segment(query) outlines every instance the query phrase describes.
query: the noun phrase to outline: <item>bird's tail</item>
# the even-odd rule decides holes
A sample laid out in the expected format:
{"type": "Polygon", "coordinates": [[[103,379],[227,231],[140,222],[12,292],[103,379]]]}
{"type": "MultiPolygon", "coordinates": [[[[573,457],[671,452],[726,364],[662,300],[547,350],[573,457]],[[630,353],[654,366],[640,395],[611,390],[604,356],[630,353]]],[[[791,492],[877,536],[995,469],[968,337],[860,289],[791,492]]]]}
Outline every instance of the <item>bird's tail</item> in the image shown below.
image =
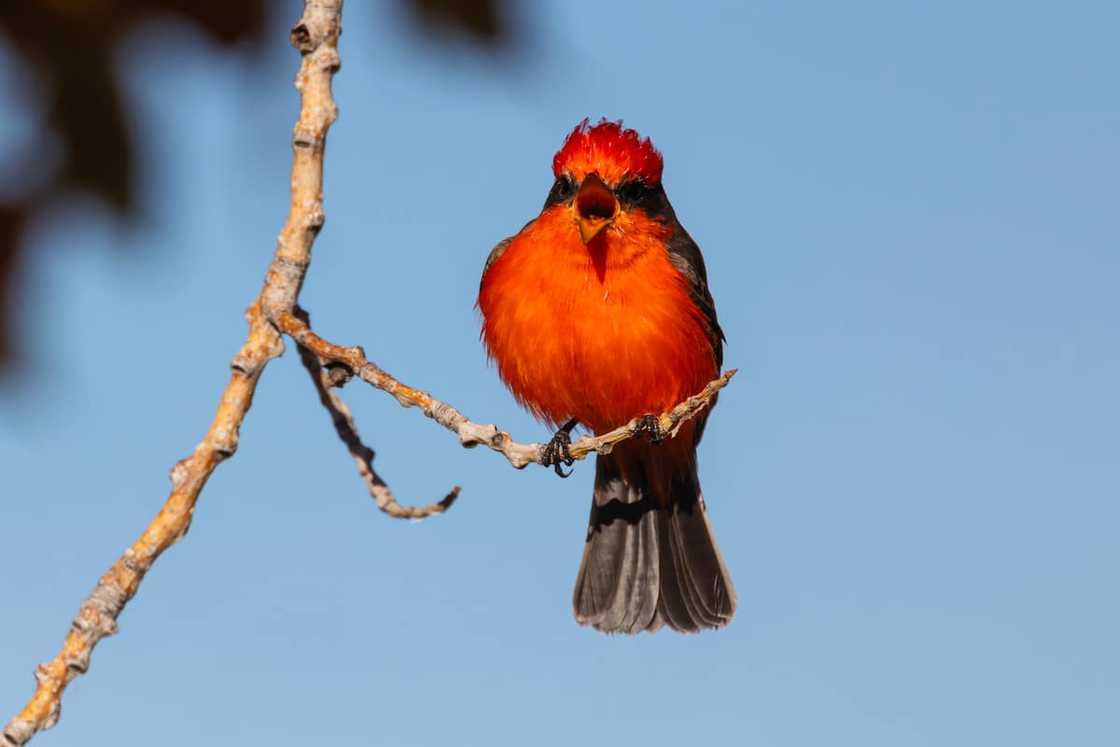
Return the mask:
{"type": "Polygon", "coordinates": [[[683,459],[658,459],[672,456],[642,444],[622,444],[611,454],[597,456],[595,484],[588,534],[574,592],[574,610],[577,621],[604,632],[634,634],[644,630],[655,631],[664,624],[682,633],[722,627],[730,621],[736,606],[735,591],[709,524],[696,470],[695,454],[691,447],[683,459]]]}

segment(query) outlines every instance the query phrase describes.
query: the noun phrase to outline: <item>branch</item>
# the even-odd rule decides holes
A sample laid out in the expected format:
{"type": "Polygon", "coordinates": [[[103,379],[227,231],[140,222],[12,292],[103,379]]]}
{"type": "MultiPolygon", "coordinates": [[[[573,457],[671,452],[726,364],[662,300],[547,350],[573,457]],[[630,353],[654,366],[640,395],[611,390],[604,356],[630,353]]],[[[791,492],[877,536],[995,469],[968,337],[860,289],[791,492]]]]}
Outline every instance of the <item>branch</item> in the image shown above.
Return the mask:
{"type": "MultiPolygon", "coordinates": [[[[278,328],[321,362],[343,365],[349,375],[355,375],[370,385],[391,395],[404,407],[417,407],[428,417],[458,436],[460,443],[468,449],[482,444],[504,455],[513,467],[521,469],[531,463],[545,464],[543,457],[545,443],[516,443],[508,433],[491,424],[485,425],[471,421],[454,407],[433,397],[424,391],[405,385],[367,359],[362,348],[338,346],[320,337],[312,331],[305,320],[292,313],[283,313],[276,320],[278,328]]],[[[705,409],[720,390],[725,387],[738,370],[729,369],[698,393],[684,400],[658,416],[661,431],[668,437],[676,435],[682,425],[705,409]]],[[[593,453],[607,454],[618,443],[633,437],[642,430],[641,418],[634,418],[625,425],[601,435],[581,437],[570,444],[570,456],[580,461],[593,453]]]]}
{"type": "Polygon", "coordinates": [[[192,453],[171,469],[172,490],[161,510],[134,544],[112,565],[80,607],[60,652],[51,661],[36,668],[37,690],[22,711],[9,722],[0,736],[0,744],[10,747],[24,745],[40,730],[52,727],[59,719],[62,695],[68,683],[88,669],[92,652],[101,639],[117,632],[117,619],[158,557],[187,532],[198,496],[216,466],[236,451],[240,426],[250,407],[258,379],[268,362],[283,352],[282,340],[271,321],[281,312],[293,310],[309,261],[312,242],[323,222],[321,201],[323,150],[327,130],[337,115],[331,91],[331,78],[339,67],[338,45],[342,0],[307,0],[302,17],[293,30],[291,40],[303,57],[295,84],[301,95],[301,112],[293,134],[293,162],[291,180],[291,207],[260,295],[247,312],[249,327],[247,340],[231,362],[232,373],[207,433],[192,453]]]}
{"type": "MultiPolygon", "coordinates": [[[[294,129],[290,208],[259,296],[247,309],[248,337],[231,362],[232,372],[208,431],[190,456],[178,462],[171,471],[172,489],[163,507],[142,534],[106,572],[80,607],[58,655],[36,669],[37,689],[28,703],[0,734],[0,747],[19,747],[58,721],[63,691],[74,678],[88,670],[93,649],[105,637],[117,632],[117,619],[158,557],[187,533],[198,497],[216,466],[236,452],[242,424],[265,366],[284,351],[281,332],[296,341],[321,398],[379,508],[392,517],[421,518],[445,511],[458,496],[458,486],[439,503],[409,508],[398,503],[372,466],[374,452],[362,443],[346,403],[332,389],[353,375],[394,396],[402,406],[419,408],[425,415],[457,435],[463,447],[486,446],[503,454],[514,468],[543,462],[543,443],[520,444],[493,425],[474,424],[453,407],[402,383],[367,360],[361,348],[336,346],[314,334],[296,304],[310,261],[312,244],[322,226],[323,155],[327,133],[338,114],[330,86],[340,63],[337,49],[343,0],[305,0],[303,15],[291,32],[291,42],[304,56],[294,84],[301,95],[301,112],[294,129]]],[[[662,433],[674,436],[684,422],[703,411],[737,371],[729,370],[700,392],[658,416],[662,433]]],[[[583,459],[593,452],[608,453],[618,443],[640,433],[642,419],[637,419],[604,435],[580,437],[569,446],[572,459],[583,459]]]]}
{"type": "Polygon", "coordinates": [[[338,394],[332,390],[340,383],[332,378],[331,371],[322,367],[319,358],[307,348],[301,346],[299,350],[301,361],[310,374],[321,402],[331,416],[337,434],[347,447],[370,494],[379,509],[393,518],[421,519],[444,512],[454,503],[460,492],[460,486],[455,486],[441,501],[418,507],[400,505],[387,485],[373,467],[374,451],[361,441],[350,409],[338,394]]]}

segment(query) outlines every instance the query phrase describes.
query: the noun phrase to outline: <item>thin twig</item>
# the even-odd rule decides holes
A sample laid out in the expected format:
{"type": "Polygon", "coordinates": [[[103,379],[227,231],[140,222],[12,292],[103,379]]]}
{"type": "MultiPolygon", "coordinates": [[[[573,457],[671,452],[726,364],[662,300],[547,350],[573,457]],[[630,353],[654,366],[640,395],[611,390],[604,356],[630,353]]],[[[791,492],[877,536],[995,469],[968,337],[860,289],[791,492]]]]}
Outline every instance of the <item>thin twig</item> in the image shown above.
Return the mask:
{"type": "Polygon", "coordinates": [[[58,722],[64,689],[74,678],[87,671],[93,649],[105,637],[117,632],[117,619],[160,554],[186,534],[198,496],[216,466],[236,451],[240,426],[251,404],[257,382],[267,362],[283,353],[282,339],[271,322],[280,312],[293,310],[310,258],[311,245],[323,219],[321,203],[323,150],[326,134],[337,113],[331,91],[331,79],[339,64],[337,46],[342,0],[309,0],[292,34],[292,44],[304,55],[295,85],[301,94],[301,113],[293,134],[293,158],[290,211],[260,295],[247,312],[249,327],[248,338],[231,363],[232,372],[209,430],[190,456],[177,463],[171,471],[172,490],[163,507],[136,542],[104,574],[75,617],[59,654],[36,670],[37,687],[30,701],[0,734],[0,744],[10,747],[24,745],[39,731],[58,722]]]}
{"type": "MultiPolygon", "coordinates": [[[[504,455],[512,466],[520,470],[531,463],[544,464],[544,443],[516,443],[508,433],[491,424],[478,424],[468,419],[454,407],[433,397],[427,392],[405,385],[367,359],[362,348],[338,346],[316,335],[304,320],[292,313],[284,313],[276,320],[280,330],[323,362],[339,364],[370,385],[391,395],[404,407],[417,407],[426,416],[456,434],[464,448],[484,445],[504,455]]],[[[659,415],[660,431],[670,437],[676,434],[684,423],[708,407],[713,397],[730,382],[738,369],[729,369],[699,392],[659,415]]],[[[601,435],[584,435],[570,444],[570,455],[575,460],[581,460],[593,453],[607,454],[620,442],[636,436],[643,431],[642,418],[635,418],[625,425],[601,435]]]]}
{"type": "Polygon", "coordinates": [[[373,467],[375,452],[361,441],[351,412],[345,401],[333,390],[337,383],[331,377],[331,371],[323,368],[317,355],[300,345],[299,350],[302,363],[309,373],[314,384],[321,403],[330,415],[337,434],[347,447],[357,466],[359,474],[379,509],[393,518],[412,519],[421,519],[444,512],[454,503],[460,492],[460,487],[456,486],[440,501],[422,506],[406,506],[399,503],[388,486],[373,467]]]}

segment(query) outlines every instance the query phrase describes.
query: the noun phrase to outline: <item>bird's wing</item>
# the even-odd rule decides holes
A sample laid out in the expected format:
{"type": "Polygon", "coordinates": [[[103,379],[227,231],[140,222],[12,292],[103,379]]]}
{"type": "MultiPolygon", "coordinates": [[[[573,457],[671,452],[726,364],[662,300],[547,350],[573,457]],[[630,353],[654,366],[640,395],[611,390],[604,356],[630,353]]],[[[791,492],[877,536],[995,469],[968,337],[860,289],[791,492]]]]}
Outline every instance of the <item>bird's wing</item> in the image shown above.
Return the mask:
{"type": "Polygon", "coordinates": [[[504,252],[512,242],[515,237],[511,236],[502,240],[492,249],[487,258],[482,273],[482,281],[484,281],[487,273],[492,265],[504,252]]]}
{"type": "Polygon", "coordinates": [[[480,287],[485,278],[487,273],[495,261],[502,255],[517,236],[536,220],[529,220],[518,233],[502,240],[491,250],[485,262],[480,281],[480,287]]]}
{"type": "Polygon", "coordinates": [[[692,300],[703,313],[708,323],[708,334],[718,369],[722,367],[724,334],[719,324],[713,299],[708,287],[705,264],[699,247],[679,222],[674,220],[674,232],[668,243],[669,258],[673,265],[687,279],[692,300]]]}

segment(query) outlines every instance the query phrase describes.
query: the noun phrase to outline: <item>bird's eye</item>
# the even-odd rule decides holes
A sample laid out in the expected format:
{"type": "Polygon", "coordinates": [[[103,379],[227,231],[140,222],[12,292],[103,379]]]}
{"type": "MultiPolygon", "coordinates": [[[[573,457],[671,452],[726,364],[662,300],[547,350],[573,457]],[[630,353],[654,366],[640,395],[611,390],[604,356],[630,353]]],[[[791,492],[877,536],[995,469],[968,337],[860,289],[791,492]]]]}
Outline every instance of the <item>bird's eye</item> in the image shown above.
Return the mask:
{"type": "Polygon", "coordinates": [[[625,204],[640,204],[647,200],[653,193],[653,189],[643,181],[638,179],[635,179],[624,182],[616,188],[616,195],[620,201],[625,204]]]}
{"type": "Polygon", "coordinates": [[[550,192],[546,201],[546,206],[553,205],[569,200],[575,194],[575,187],[570,178],[566,175],[562,175],[555,182],[550,192]]]}

